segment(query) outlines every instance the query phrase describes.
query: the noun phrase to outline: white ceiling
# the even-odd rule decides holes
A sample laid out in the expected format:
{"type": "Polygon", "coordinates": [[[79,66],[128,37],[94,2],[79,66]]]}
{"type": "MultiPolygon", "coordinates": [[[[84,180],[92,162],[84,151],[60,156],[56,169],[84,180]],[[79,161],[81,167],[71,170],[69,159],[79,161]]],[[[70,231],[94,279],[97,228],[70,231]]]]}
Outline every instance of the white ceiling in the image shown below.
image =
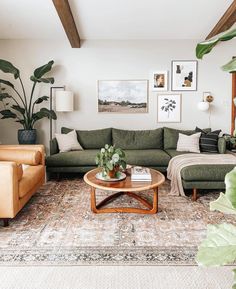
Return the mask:
{"type": "MultiPolygon", "coordinates": [[[[232,2],[232,0],[69,0],[72,10],[80,35],[82,39],[204,39],[232,2]]],[[[66,39],[64,31],[51,0],[1,0],[0,13],[0,39],[66,39]]]]}

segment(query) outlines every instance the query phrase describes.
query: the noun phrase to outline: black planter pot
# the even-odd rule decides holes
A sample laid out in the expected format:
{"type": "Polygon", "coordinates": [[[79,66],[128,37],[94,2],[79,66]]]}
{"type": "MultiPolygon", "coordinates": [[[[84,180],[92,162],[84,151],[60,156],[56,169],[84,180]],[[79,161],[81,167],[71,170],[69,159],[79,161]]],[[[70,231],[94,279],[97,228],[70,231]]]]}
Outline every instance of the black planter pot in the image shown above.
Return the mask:
{"type": "Polygon", "coordinates": [[[28,130],[23,129],[19,129],[18,132],[18,140],[19,144],[35,144],[36,142],[37,137],[37,133],[36,129],[28,130]]]}

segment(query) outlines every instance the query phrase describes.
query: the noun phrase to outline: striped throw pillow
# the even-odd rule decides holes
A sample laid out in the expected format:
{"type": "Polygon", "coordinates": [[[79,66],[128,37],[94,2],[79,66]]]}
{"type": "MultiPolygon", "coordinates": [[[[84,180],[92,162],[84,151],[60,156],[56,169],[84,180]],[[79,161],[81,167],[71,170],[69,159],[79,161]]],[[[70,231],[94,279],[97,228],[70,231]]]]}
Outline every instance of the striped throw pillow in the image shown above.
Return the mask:
{"type": "Polygon", "coordinates": [[[195,131],[197,132],[201,132],[200,143],[200,148],[201,152],[216,153],[218,153],[218,141],[219,135],[221,131],[222,130],[218,130],[210,132],[207,133],[200,129],[201,128],[196,127],[195,131]]]}
{"type": "Polygon", "coordinates": [[[195,134],[190,135],[190,136],[179,133],[179,136],[177,144],[177,151],[191,152],[196,153],[200,153],[199,143],[199,139],[200,139],[201,134],[200,132],[195,134]]]}

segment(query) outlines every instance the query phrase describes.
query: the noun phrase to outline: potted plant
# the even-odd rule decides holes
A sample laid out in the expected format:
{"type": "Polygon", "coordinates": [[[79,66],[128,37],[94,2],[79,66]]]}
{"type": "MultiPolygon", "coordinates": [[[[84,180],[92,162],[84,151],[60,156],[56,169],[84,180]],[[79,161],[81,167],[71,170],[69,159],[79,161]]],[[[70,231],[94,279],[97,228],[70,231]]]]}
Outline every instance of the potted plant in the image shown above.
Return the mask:
{"type": "Polygon", "coordinates": [[[102,168],[102,172],[104,177],[115,178],[115,177],[119,177],[119,173],[121,169],[126,169],[126,167],[125,154],[123,150],[119,148],[115,148],[115,146],[109,146],[107,143],[104,148],[101,148],[100,152],[96,155],[96,159],[95,160],[97,165],[102,168]]]}
{"type": "Polygon", "coordinates": [[[21,78],[19,69],[15,67],[12,63],[2,59],[0,59],[0,70],[5,73],[9,73],[13,75],[15,80],[19,80],[19,84],[21,91],[15,87],[13,83],[9,81],[4,79],[0,79],[1,90],[0,91],[0,101],[3,105],[4,109],[1,110],[0,113],[2,115],[2,119],[7,119],[11,118],[22,125],[23,129],[18,129],[18,140],[20,144],[35,144],[37,135],[34,127],[36,122],[45,117],[55,119],[57,118],[55,112],[46,108],[42,108],[38,111],[36,111],[37,105],[43,102],[48,100],[49,96],[43,96],[36,98],[34,96],[35,88],[38,83],[47,83],[54,84],[54,78],[50,77],[44,77],[44,75],[50,71],[53,65],[54,61],[50,61],[46,64],[34,70],[34,72],[30,79],[33,82],[31,91],[28,98],[27,96],[25,88],[21,78]],[[6,92],[6,87],[10,90],[6,92]]]}
{"type": "MultiPolygon", "coordinates": [[[[223,265],[235,262],[236,258],[236,226],[231,224],[223,223],[224,224],[212,225],[208,225],[207,236],[200,246],[198,252],[196,260],[197,260],[198,264],[208,266],[216,266],[223,265]]],[[[210,203],[210,211],[216,210],[228,214],[232,214],[236,215],[236,166],[231,172],[226,175],[225,179],[226,189],[225,194],[221,193],[218,199],[210,203]]],[[[221,41],[226,41],[230,40],[236,36],[236,29],[234,28],[228,30],[198,44],[196,48],[196,56],[201,59],[203,56],[211,51],[215,45],[221,41]]],[[[228,63],[221,68],[225,71],[232,73],[236,73],[236,58],[234,58],[228,63]]],[[[230,146],[235,146],[236,131],[233,132],[233,137],[229,136],[227,140],[230,142],[230,146]]],[[[236,269],[232,271],[235,273],[233,289],[236,289],[236,269]]]]}

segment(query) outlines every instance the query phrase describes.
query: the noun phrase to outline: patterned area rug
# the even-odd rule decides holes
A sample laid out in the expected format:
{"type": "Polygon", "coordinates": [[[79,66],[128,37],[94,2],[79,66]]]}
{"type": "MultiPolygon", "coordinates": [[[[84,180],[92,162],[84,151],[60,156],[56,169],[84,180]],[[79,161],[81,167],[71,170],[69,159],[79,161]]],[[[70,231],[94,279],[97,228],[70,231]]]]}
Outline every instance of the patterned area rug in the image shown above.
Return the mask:
{"type": "MultiPolygon", "coordinates": [[[[80,179],[48,182],[31,200],[10,224],[7,228],[0,227],[0,265],[84,265],[88,264],[97,265],[145,265],[194,265],[197,248],[206,233],[206,225],[211,223],[215,224],[225,222],[236,223],[232,216],[224,216],[221,212],[209,212],[209,202],[217,197],[219,193],[208,193],[200,197],[197,202],[192,202],[189,197],[172,196],[168,194],[170,187],[168,181],[160,188],[159,199],[159,213],[155,215],[125,214],[93,214],[90,209],[90,191],[88,186],[80,179]]],[[[138,206],[133,199],[125,196],[108,205],[131,205],[138,206]]],[[[98,201],[110,194],[101,190],[98,194],[98,201]]],[[[146,196],[151,199],[151,192],[143,192],[141,196],[146,196]]]]}

